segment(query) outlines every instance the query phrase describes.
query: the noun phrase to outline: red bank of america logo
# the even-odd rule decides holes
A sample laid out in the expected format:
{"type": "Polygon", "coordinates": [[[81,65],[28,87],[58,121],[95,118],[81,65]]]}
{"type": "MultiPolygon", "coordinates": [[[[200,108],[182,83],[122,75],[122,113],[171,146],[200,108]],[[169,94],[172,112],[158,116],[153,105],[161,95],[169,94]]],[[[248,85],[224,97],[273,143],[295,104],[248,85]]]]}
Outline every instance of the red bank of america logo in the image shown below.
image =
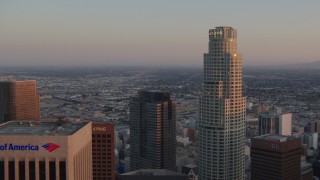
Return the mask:
{"type": "Polygon", "coordinates": [[[46,149],[47,151],[51,152],[61,147],[53,143],[48,143],[42,146],[42,147],[46,149]]]}

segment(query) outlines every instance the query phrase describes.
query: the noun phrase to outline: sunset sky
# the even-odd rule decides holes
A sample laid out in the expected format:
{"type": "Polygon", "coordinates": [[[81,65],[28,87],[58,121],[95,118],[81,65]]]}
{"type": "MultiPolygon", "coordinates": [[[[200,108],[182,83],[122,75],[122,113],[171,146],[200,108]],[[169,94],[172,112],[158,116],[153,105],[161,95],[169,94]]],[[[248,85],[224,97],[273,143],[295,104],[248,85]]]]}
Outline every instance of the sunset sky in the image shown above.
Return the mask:
{"type": "Polygon", "coordinates": [[[203,53],[207,52],[208,38],[208,30],[217,26],[231,26],[238,30],[238,51],[243,54],[245,65],[264,65],[287,64],[316,61],[320,61],[320,0],[283,0],[279,1],[273,0],[232,0],[213,1],[209,0],[198,1],[190,0],[135,0],[117,1],[95,0],[54,0],[50,1],[38,0],[1,0],[0,5],[0,66],[11,66],[18,65],[22,66],[49,65],[59,66],[82,65],[155,65],[168,66],[172,65],[191,66],[202,66],[203,53]]]}

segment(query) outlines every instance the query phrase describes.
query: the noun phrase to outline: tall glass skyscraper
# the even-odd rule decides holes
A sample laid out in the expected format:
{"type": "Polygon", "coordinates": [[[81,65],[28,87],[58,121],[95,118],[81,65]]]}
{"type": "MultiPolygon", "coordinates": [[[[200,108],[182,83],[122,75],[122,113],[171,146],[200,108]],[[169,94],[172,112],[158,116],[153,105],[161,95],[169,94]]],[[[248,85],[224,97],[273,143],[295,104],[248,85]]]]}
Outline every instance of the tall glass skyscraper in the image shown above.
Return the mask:
{"type": "Polygon", "coordinates": [[[169,92],[151,91],[144,90],[139,92],[138,97],[133,98],[130,102],[130,170],[132,171],[142,169],[159,169],[176,170],[176,114],[175,110],[176,104],[175,100],[172,100],[169,92]]]}
{"type": "Polygon", "coordinates": [[[242,57],[237,51],[237,31],[230,27],[218,27],[209,30],[209,52],[204,54],[204,76],[203,89],[200,102],[199,138],[199,176],[200,180],[211,180],[215,179],[224,180],[244,179],[245,175],[244,166],[245,121],[245,98],[242,93],[242,57]]]}

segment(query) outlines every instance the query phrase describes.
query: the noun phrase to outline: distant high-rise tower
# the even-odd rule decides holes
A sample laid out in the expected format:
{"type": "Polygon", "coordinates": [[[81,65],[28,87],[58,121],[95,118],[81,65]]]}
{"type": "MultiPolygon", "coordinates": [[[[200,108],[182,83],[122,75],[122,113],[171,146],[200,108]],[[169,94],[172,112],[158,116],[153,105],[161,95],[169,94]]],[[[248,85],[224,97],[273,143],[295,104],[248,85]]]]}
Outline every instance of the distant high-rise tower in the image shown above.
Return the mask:
{"type": "Polygon", "coordinates": [[[115,158],[114,151],[115,147],[114,142],[114,126],[113,124],[103,123],[93,123],[92,126],[92,161],[93,169],[92,167],[93,175],[93,180],[115,180],[115,158]]]}
{"type": "Polygon", "coordinates": [[[4,122],[14,120],[39,120],[40,116],[40,98],[37,92],[36,82],[35,80],[25,81],[5,80],[1,80],[0,83],[0,122],[4,122]]]}
{"type": "Polygon", "coordinates": [[[147,91],[140,91],[138,97],[132,99],[130,103],[130,167],[131,171],[142,169],[162,169],[175,170],[176,152],[176,117],[175,110],[176,102],[172,100],[169,92],[147,91]]]}
{"type": "Polygon", "coordinates": [[[267,114],[263,114],[259,115],[259,125],[258,123],[259,129],[259,135],[271,134],[290,135],[292,134],[292,115],[291,113],[285,114],[274,114],[271,113],[267,114]]]}
{"type": "Polygon", "coordinates": [[[199,136],[199,179],[203,180],[220,179],[218,180],[235,179],[244,179],[245,175],[244,162],[245,124],[245,104],[246,100],[242,93],[242,59],[241,55],[237,53],[237,34],[236,30],[230,27],[218,27],[209,30],[209,52],[204,54],[204,74],[203,91],[201,96],[200,105],[199,136]]]}

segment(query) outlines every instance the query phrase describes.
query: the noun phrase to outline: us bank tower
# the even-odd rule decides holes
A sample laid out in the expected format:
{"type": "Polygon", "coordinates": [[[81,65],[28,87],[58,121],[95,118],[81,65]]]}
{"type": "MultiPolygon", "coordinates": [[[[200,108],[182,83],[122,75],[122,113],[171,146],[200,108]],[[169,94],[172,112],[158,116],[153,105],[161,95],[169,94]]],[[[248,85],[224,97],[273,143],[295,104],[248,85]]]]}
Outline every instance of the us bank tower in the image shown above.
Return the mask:
{"type": "Polygon", "coordinates": [[[245,175],[244,164],[245,123],[245,98],[242,93],[242,56],[237,51],[237,30],[230,27],[218,27],[209,30],[209,44],[208,53],[204,53],[204,75],[203,88],[200,103],[199,136],[200,141],[199,148],[199,180],[211,180],[215,179],[222,180],[227,180],[244,179],[245,175]]]}

